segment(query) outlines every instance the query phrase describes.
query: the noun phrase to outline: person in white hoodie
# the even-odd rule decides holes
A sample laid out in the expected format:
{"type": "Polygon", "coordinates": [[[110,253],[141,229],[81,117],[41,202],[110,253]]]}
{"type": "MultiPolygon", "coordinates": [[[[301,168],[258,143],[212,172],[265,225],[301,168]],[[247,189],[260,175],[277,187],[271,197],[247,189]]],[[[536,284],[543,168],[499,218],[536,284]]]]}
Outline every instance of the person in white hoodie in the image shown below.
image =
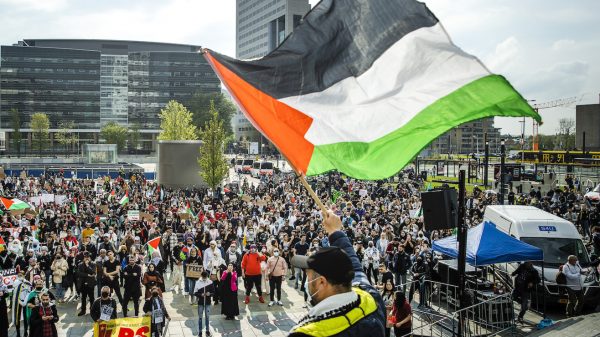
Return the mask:
{"type": "Polygon", "coordinates": [[[209,327],[209,319],[211,303],[211,297],[215,294],[215,290],[213,282],[208,278],[208,273],[206,270],[202,270],[201,276],[196,282],[194,288],[194,294],[198,301],[198,326],[199,336],[201,336],[202,329],[203,325],[203,316],[205,317],[206,323],[205,334],[207,337],[211,335],[209,327]]]}
{"type": "Polygon", "coordinates": [[[365,251],[363,261],[363,267],[369,281],[373,285],[377,284],[378,276],[378,269],[380,258],[379,250],[375,247],[373,241],[369,241],[368,247],[365,251]],[[373,280],[371,279],[371,275],[373,275],[373,280]]]}
{"type": "Polygon", "coordinates": [[[562,271],[566,278],[566,287],[568,295],[568,301],[566,309],[566,313],[567,317],[577,316],[581,314],[584,298],[583,299],[584,293],[582,287],[581,275],[590,272],[585,270],[579,265],[577,256],[571,254],[568,258],[568,262],[562,266],[562,271]]]}

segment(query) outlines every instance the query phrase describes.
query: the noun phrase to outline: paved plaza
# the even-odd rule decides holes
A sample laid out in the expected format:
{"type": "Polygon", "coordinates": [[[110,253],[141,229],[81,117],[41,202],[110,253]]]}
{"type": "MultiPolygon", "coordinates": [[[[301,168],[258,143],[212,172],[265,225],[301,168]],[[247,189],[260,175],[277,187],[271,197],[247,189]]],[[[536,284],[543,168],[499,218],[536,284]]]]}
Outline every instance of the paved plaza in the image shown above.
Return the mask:
{"type": "MultiPolygon", "coordinates": [[[[268,296],[264,296],[266,303],[260,303],[254,293],[248,306],[243,303],[244,297],[243,283],[240,278],[240,289],[238,295],[240,310],[240,314],[235,321],[225,320],[224,316],[220,315],[221,304],[211,306],[210,321],[212,336],[225,336],[229,337],[244,336],[286,336],[288,332],[307,311],[303,306],[304,302],[302,294],[293,288],[293,281],[284,282],[282,286],[282,301],[285,306],[278,306],[268,307],[268,296]]],[[[163,296],[168,312],[171,317],[167,335],[172,336],[183,336],[187,337],[198,336],[198,322],[197,305],[190,305],[187,296],[166,291],[163,296]]],[[[57,305],[60,320],[57,324],[59,337],[88,337],[93,336],[93,324],[89,314],[81,317],[77,316],[79,303],[72,302],[57,305]]],[[[13,325],[8,331],[10,337],[17,336],[13,325]]],[[[118,318],[122,317],[120,305],[118,305],[118,318]]],[[[133,305],[130,301],[129,308],[131,314],[133,314],[133,305]]],[[[168,290],[171,284],[167,280],[168,290]]],[[[141,302],[140,309],[143,305],[141,302]]]]}

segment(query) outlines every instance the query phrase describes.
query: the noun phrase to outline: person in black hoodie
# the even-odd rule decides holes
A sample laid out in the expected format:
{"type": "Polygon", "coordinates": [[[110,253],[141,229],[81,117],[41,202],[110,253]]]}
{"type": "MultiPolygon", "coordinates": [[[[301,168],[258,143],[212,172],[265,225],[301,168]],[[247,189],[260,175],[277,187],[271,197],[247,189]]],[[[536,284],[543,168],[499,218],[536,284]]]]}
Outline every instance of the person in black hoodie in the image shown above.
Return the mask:
{"type": "Polygon", "coordinates": [[[77,279],[80,285],[81,297],[81,310],[77,316],[82,316],[86,314],[87,299],[89,299],[91,308],[94,298],[93,294],[96,283],[96,265],[90,262],[91,258],[89,253],[85,251],[83,262],[79,263],[77,270],[77,279]]]}
{"type": "Polygon", "coordinates": [[[401,245],[399,245],[396,252],[393,257],[392,270],[395,276],[396,283],[398,286],[403,285],[403,291],[405,294],[406,290],[407,278],[407,273],[410,267],[410,256],[404,251],[404,247],[401,245]]]}
{"type": "Polygon", "coordinates": [[[537,270],[533,266],[531,262],[523,262],[512,274],[512,276],[516,276],[514,282],[514,290],[513,295],[515,299],[519,299],[521,306],[521,310],[519,313],[517,320],[521,323],[523,322],[523,318],[529,306],[530,293],[537,284],[541,282],[541,279],[537,270]]]}
{"type": "Polygon", "coordinates": [[[129,256],[128,265],[125,267],[123,272],[125,281],[124,284],[123,312],[124,317],[127,317],[127,307],[130,299],[133,300],[134,306],[134,310],[135,316],[139,316],[139,302],[141,295],[141,273],[142,271],[140,266],[136,264],[136,260],[134,256],[129,256]]]}
{"type": "Polygon", "coordinates": [[[101,290],[101,296],[96,299],[93,304],[90,313],[90,315],[94,322],[98,322],[105,321],[117,318],[117,308],[116,301],[110,297],[110,287],[104,285],[101,290]]]}
{"type": "Polygon", "coordinates": [[[215,294],[215,288],[213,283],[208,277],[208,271],[203,270],[201,274],[201,278],[196,281],[194,288],[194,294],[198,301],[198,329],[201,334],[203,323],[203,315],[205,316],[206,322],[206,336],[211,336],[209,325],[209,320],[211,301],[212,296],[215,294]]]}
{"type": "Polygon", "coordinates": [[[161,337],[166,321],[171,319],[167,311],[162,298],[160,295],[160,290],[158,286],[154,286],[151,290],[152,296],[145,301],[143,308],[144,313],[147,315],[151,315],[151,337],[161,337]]]}

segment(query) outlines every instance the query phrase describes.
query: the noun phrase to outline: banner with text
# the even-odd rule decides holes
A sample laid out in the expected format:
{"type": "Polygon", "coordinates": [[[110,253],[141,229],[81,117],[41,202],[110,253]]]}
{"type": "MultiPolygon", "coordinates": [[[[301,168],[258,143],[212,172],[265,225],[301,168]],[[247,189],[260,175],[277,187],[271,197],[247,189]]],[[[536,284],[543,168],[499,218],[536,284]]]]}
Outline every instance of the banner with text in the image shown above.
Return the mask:
{"type": "Polygon", "coordinates": [[[121,318],[112,320],[99,322],[94,324],[94,337],[132,337],[136,336],[145,337],[151,337],[151,316],[145,316],[143,317],[121,318]]]}

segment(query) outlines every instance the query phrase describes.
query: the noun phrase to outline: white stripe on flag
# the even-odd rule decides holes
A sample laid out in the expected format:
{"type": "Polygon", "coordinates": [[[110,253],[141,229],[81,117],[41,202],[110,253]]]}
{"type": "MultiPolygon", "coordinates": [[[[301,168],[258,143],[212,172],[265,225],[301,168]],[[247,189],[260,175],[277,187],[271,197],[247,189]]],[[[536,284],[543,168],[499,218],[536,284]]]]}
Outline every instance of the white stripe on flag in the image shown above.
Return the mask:
{"type": "Polygon", "coordinates": [[[283,98],[281,101],[313,118],[313,123],[304,137],[316,146],[341,142],[370,142],[386,135],[398,129],[407,123],[417,114],[432,103],[469,83],[490,74],[477,58],[466,53],[452,43],[442,26],[438,23],[434,26],[416,30],[406,35],[381,55],[367,71],[358,77],[346,78],[321,92],[298,96],[283,98]]]}

